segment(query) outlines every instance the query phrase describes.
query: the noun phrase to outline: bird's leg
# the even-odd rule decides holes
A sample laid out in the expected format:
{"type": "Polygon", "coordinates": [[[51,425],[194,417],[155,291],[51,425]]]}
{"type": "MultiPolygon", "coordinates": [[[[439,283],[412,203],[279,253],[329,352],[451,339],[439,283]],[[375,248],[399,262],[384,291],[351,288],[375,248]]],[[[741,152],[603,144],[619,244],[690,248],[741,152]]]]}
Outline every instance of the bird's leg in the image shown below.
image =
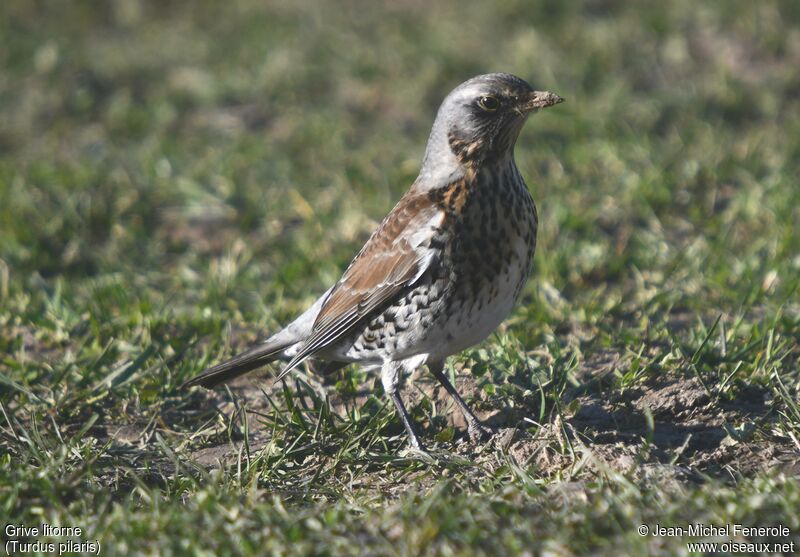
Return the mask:
{"type": "Polygon", "coordinates": [[[424,452],[425,448],[420,441],[412,423],[412,420],[405,407],[401,397],[398,391],[394,391],[390,396],[403,423],[409,438],[409,442],[414,449],[424,452]]]}
{"type": "Polygon", "coordinates": [[[455,401],[467,423],[469,436],[473,441],[484,440],[491,436],[492,430],[488,427],[482,424],[459,394],[443,372],[444,362],[440,361],[437,362],[429,362],[428,367],[431,372],[455,401]]]}
{"type": "Polygon", "coordinates": [[[418,436],[415,430],[412,419],[406,409],[398,390],[398,386],[401,370],[402,369],[398,362],[388,362],[383,365],[381,372],[381,378],[385,392],[390,397],[394,404],[397,412],[402,421],[408,435],[411,446],[418,451],[425,452],[425,449],[418,436]]]}

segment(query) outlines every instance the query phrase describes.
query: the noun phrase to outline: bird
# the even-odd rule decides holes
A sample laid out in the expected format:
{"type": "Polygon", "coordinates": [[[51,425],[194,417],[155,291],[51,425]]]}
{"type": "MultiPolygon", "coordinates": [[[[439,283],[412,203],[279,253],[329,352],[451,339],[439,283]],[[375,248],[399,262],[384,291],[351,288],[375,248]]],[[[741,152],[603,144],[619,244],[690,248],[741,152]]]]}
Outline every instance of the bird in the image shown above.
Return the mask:
{"type": "Polygon", "coordinates": [[[479,420],[444,373],[445,359],[486,339],[511,311],[530,275],[536,244],[538,220],[536,206],[516,164],[513,151],[519,134],[530,114],[565,101],[558,94],[536,90],[523,79],[505,72],[474,76],[453,89],[440,105],[431,130],[418,176],[353,259],[339,280],[290,324],[249,349],[210,368],[182,385],[211,388],[276,360],[289,360],[278,377],[279,381],[307,359],[309,366],[334,370],[355,362],[367,370],[380,370],[381,383],[405,428],[412,450],[427,452],[400,394],[401,380],[424,365],[452,398],[466,421],[470,439],[477,442],[489,438],[493,431],[479,420]]]}

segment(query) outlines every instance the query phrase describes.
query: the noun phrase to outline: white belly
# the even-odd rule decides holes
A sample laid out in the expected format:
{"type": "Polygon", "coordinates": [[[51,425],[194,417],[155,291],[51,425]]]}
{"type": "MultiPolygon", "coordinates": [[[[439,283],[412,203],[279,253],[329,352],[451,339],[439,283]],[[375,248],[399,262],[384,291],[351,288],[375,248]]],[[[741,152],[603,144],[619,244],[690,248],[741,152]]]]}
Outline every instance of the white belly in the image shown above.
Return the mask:
{"type": "Polygon", "coordinates": [[[498,275],[495,292],[490,288],[485,288],[475,302],[452,314],[443,325],[441,335],[434,334],[434,342],[426,344],[433,358],[443,358],[459,352],[484,340],[494,331],[511,312],[519,296],[522,286],[527,280],[530,268],[530,261],[528,257],[528,246],[520,239],[515,247],[516,256],[510,261],[505,269],[498,275]]]}

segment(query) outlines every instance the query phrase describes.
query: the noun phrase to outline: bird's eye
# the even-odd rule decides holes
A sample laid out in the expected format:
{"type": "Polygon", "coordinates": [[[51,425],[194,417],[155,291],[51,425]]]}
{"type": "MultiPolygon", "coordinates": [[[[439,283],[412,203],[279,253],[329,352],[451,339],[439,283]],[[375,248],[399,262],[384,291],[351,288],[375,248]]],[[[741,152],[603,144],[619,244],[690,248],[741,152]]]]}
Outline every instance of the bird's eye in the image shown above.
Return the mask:
{"type": "Polygon", "coordinates": [[[478,99],[478,104],[483,110],[490,111],[495,111],[499,107],[500,103],[498,99],[494,96],[486,95],[488,96],[483,96],[478,99]]]}

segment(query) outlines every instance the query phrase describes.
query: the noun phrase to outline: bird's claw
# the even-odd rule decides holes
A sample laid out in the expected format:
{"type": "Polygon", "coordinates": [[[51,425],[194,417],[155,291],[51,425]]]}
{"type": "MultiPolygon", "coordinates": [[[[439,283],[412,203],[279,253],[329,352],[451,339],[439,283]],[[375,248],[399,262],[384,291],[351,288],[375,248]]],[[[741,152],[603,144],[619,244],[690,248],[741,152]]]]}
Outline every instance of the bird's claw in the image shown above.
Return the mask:
{"type": "Polygon", "coordinates": [[[469,425],[468,432],[470,439],[473,443],[478,443],[485,442],[491,439],[495,432],[492,428],[478,422],[476,422],[469,425]]]}

